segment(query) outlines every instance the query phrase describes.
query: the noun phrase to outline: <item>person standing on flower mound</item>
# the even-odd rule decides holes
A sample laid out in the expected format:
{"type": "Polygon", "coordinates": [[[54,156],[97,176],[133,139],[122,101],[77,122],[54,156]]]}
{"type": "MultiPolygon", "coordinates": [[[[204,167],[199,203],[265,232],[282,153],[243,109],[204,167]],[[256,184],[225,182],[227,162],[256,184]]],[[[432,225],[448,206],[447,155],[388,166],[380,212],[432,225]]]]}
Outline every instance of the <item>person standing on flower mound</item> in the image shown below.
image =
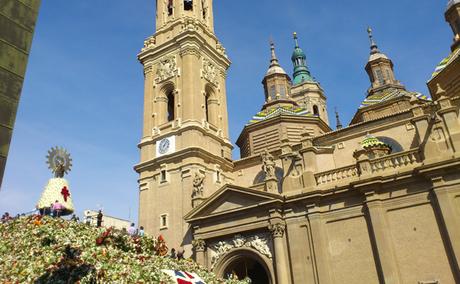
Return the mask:
{"type": "Polygon", "coordinates": [[[37,205],[37,209],[43,211],[52,204],[52,210],[54,215],[58,217],[72,214],[74,212],[74,208],[71,196],[69,183],[64,177],[71,169],[72,165],[70,155],[64,148],[55,147],[48,151],[47,163],[54,175],[54,178],[50,179],[45,187],[45,188],[37,205]]]}

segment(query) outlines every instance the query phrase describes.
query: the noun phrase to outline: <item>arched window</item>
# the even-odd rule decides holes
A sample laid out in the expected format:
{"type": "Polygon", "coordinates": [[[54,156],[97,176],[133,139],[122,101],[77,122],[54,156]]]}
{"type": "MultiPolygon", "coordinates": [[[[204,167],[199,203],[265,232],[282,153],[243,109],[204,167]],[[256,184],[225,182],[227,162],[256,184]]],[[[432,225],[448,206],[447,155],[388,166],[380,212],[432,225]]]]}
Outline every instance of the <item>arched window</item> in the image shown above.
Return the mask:
{"type": "Polygon", "coordinates": [[[204,108],[206,121],[211,124],[215,126],[218,126],[218,116],[219,112],[218,105],[218,100],[216,96],[216,94],[213,88],[209,85],[208,84],[205,88],[205,99],[204,108]]]}
{"type": "Polygon", "coordinates": [[[209,122],[210,122],[210,105],[209,107],[210,101],[210,95],[211,94],[207,93],[205,95],[205,109],[206,121],[209,122]]]}
{"type": "Polygon", "coordinates": [[[319,110],[317,105],[313,105],[313,113],[315,116],[319,116],[319,110]]]}
{"type": "Polygon", "coordinates": [[[392,153],[395,153],[404,151],[403,147],[395,140],[393,138],[382,136],[376,137],[378,139],[382,142],[390,146],[392,150],[392,153]]]}
{"type": "Polygon", "coordinates": [[[169,91],[167,97],[167,118],[168,122],[174,121],[175,117],[175,102],[174,93],[173,91],[169,91]]]}
{"type": "Polygon", "coordinates": [[[192,11],[193,9],[193,0],[184,0],[184,10],[188,11],[192,11]]]}

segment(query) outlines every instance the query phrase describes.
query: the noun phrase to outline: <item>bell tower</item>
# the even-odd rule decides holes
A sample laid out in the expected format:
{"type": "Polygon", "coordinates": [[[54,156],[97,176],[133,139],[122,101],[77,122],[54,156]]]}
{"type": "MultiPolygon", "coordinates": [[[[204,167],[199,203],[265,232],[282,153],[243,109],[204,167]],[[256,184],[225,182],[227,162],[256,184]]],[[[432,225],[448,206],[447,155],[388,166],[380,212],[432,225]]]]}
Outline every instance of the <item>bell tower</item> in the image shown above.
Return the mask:
{"type": "Polygon", "coordinates": [[[191,231],[183,217],[205,198],[227,183],[231,182],[232,163],[231,158],[232,145],[229,138],[226,93],[226,76],[230,63],[223,47],[214,34],[212,0],[156,0],[156,33],[146,40],[138,58],[144,69],[145,82],[143,128],[142,138],[138,146],[140,150],[140,163],[134,167],[139,174],[140,201],[139,206],[139,226],[143,226],[149,235],[163,235],[170,248],[186,247],[186,255],[190,255],[191,231]]]}

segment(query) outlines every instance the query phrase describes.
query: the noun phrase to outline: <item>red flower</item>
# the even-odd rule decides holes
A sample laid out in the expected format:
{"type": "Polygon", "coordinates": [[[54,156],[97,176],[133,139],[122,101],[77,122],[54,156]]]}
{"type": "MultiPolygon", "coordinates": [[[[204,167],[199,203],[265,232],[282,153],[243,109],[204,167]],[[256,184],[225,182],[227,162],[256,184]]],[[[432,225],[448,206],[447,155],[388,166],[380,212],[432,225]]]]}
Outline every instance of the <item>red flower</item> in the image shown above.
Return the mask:
{"type": "Polygon", "coordinates": [[[67,202],[67,198],[70,196],[70,192],[68,190],[66,186],[64,186],[61,191],[61,195],[63,195],[64,201],[67,202]]]}

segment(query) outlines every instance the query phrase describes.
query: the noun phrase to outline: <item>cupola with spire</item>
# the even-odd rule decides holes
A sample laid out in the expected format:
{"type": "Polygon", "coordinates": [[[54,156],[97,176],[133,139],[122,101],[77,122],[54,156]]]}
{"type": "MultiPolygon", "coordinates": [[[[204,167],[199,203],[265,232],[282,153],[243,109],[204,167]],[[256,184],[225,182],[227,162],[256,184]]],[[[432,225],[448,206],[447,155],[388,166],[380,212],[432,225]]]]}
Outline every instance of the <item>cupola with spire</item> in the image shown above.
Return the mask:
{"type": "Polygon", "coordinates": [[[264,86],[265,94],[266,105],[272,105],[283,101],[291,103],[293,102],[290,99],[291,80],[285,71],[281,66],[276,55],[275,49],[275,45],[272,40],[270,44],[271,50],[271,56],[270,65],[262,82],[264,86]]]}
{"type": "Polygon", "coordinates": [[[299,47],[297,34],[295,31],[294,34],[295,48],[291,58],[292,61],[294,66],[293,81],[294,86],[303,82],[314,82],[314,80],[311,75],[309,70],[308,69],[306,61],[306,56],[303,50],[299,47]]]}
{"type": "Polygon", "coordinates": [[[327,124],[329,124],[327,109],[327,99],[321,86],[311,74],[307,65],[306,55],[300,47],[297,33],[293,32],[295,45],[291,58],[294,67],[293,80],[293,84],[291,90],[291,98],[300,106],[306,109],[321,119],[327,124]]]}
{"type": "Polygon", "coordinates": [[[367,64],[365,68],[369,76],[371,82],[371,86],[368,92],[369,96],[378,91],[384,88],[389,87],[400,89],[404,89],[404,87],[395,77],[393,67],[393,62],[383,53],[379,49],[374,39],[371,27],[367,31],[369,36],[370,42],[370,56],[367,64]]]}
{"type": "Polygon", "coordinates": [[[414,99],[424,101],[428,101],[427,97],[420,93],[407,91],[403,85],[395,78],[393,67],[393,62],[383,53],[379,49],[374,39],[371,27],[367,30],[370,42],[370,55],[367,63],[365,69],[370,79],[371,85],[367,92],[367,95],[358,110],[355,114],[350,124],[354,124],[379,118],[386,115],[390,115],[399,111],[405,111],[411,107],[410,101],[414,99]]]}

